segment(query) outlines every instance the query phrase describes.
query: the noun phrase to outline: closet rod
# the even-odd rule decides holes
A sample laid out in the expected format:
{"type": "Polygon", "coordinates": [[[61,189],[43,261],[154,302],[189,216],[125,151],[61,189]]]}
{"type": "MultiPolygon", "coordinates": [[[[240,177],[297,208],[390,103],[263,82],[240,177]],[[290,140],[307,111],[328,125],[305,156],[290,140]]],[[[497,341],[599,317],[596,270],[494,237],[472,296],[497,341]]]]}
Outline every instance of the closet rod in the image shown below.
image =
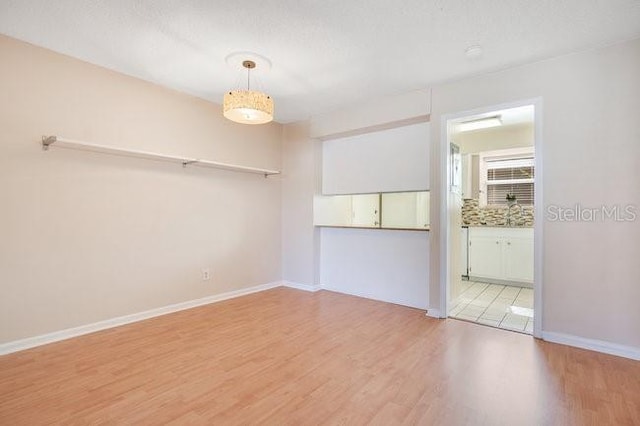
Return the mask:
{"type": "Polygon", "coordinates": [[[280,171],[238,165],[201,159],[174,156],[146,151],[119,148],[103,145],[68,139],[52,135],[52,136],[42,136],[42,144],[43,150],[47,150],[52,146],[69,149],[73,149],[115,155],[119,155],[152,160],[168,162],[180,164],[184,167],[188,165],[248,173],[261,174],[267,176],[280,174],[280,171]]]}

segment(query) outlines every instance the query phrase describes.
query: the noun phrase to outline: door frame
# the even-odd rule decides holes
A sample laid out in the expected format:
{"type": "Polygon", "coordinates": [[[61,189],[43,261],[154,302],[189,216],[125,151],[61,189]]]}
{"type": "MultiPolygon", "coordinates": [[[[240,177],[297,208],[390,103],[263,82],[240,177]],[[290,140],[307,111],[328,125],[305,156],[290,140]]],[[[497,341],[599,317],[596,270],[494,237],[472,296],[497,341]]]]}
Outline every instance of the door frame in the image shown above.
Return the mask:
{"type": "Polygon", "coordinates": [[[442,318],[447,318],[449,310],[450,272],[450,256],[451,226],[449,218],[449,211],[451,177],[449,140],[450,126],[450,121],[466,117],[500,110],[532,105],[534,109],[535,184],[534,191],[534,280],[533,286],[534,292],[534,319],[533,336],[540,339],[542,334],[543,300],[543,253],[544,204],[543,199],[543,152],[542,123],[543,111],[542,98],[538,97],[452,113],[441,116],[440,129],[440,189],[441,193],[440,202],[440,266],[440,312],[442,318]]]}

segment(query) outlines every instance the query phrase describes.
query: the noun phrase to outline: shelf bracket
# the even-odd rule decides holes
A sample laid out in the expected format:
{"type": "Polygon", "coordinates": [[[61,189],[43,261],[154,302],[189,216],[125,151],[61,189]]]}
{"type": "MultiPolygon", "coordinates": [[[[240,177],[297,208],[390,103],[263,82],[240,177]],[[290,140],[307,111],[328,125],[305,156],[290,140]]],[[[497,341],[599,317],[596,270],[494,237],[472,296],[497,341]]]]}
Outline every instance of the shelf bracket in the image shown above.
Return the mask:
{"type": "Polygon", "coordinates": [[[48,150],[50,145],[51,145],[57,141],[57,137],[55,136],[42,136],[42,149],[46,151],[47,150],[48,150]]]}

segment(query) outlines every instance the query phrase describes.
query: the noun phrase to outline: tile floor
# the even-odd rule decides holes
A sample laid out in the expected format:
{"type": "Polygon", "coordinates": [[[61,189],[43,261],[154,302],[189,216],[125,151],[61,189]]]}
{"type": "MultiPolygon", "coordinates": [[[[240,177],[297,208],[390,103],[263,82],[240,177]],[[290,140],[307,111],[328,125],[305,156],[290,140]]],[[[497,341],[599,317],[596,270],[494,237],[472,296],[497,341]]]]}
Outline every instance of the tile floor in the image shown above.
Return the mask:
{"type": "Polygon", "coordinates": [[[457,302],[450,311],[449,316],[455,318],[476,322],[482,324],[523,333],[532,334],[533,328],[533,289],[484,283],[471,281],[463,282],[463,290],[457,302]]]}

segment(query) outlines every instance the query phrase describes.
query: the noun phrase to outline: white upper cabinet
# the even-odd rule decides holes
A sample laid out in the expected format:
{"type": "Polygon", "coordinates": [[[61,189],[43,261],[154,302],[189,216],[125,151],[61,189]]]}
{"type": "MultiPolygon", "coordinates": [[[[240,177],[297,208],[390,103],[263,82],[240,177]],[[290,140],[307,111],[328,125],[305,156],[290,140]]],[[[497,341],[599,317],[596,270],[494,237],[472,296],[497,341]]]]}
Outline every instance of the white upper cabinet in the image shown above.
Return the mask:
{"type": "Polygon", "coordinates": [[[318,196],[314,197],[314,225],[319,226],[351,226],[352,222],[352,195],[339,195],[337,196],[318,196]]]}
{"type": "Polygon", "coordinates": [[[358,227],[380,227],[380,194],[358,194],[356,195],[352,195],[352,221],[351,226],[358,227]]]}
{"type": "Polygon", "coordinates": [[[381,224],[381,228],[400,229],[429,229],[429,191],[421,191],[419,192],[409,192],[387,193],[381,194],[381,207],[382,211],[381,224]]]}
{"type": "Polygon", "coordinates": [[[416,208],[417,212],[416,223],[416,228],[429,229],[430,225],[430,191],[421,191],[416,193],[416,208]]]}
{"type": "Polygon", "coordinates": [[[421,230],[429,230],[430,206],[429,191],[413,191],[409,192],[318,196],[314,197],[314,226],[350,227],[369,228],[421,230]]]}
{"type": "Polygon", "coordinates": [[[357,194],[353,195],[316,196],[314,199],[314,226],[353,227],[368,227],[375,228],[379,227],[380,217],[380,194],[357,194]]]}

